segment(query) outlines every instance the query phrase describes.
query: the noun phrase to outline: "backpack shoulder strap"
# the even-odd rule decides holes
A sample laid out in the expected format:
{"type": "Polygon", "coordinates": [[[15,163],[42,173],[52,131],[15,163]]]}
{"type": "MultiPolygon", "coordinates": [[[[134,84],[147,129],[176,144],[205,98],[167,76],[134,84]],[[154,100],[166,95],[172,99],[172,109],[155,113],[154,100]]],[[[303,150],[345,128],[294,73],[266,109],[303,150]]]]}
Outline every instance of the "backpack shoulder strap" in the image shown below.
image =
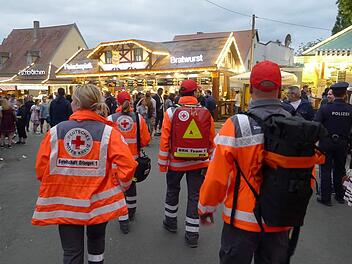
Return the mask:
{"type": "Polygon", "coordinates": [[[141,139],[140,130],[140,125],[139,114],[136,112],[135,111],[136,121],[137,129],[136,133],[137,141],[137,145],[138,155],[139,155],[141,148],[141,141],[140,143],[141,139]]]}

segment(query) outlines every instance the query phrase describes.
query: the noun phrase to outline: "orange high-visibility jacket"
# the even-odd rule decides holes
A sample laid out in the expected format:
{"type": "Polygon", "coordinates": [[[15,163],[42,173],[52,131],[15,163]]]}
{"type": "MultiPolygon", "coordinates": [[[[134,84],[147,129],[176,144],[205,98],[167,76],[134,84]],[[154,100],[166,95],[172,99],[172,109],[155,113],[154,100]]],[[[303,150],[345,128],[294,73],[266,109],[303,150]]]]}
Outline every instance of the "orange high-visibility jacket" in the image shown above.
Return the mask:
{"type": "MultiPolygon", "coordinates": [[[[175,108],[171,107],[165,112],[162,127],[158,160],[159,167],[161,172],[165,172],[169,169],[175,171],[185,171],[198,169],[207,167],[209,163],[209,159],[205,160],[189,160],[175,159],[169,150],[171,149],[170,144],[172,120],[175,108]]],[[[210,148],[208,151],[209,156],[211,155],[215,147],[214,142],[215,133],[214,122],[211,117],[211,123],[209,136],[210,148]]],[[[181,105],[197,105],[198,103],[197,98],[192,96],[185,96],[180,98],[179,103],[181,105]]]]}
{"type": "MultiPolygon", "coordinates": [[[[218,134],[215,139],[216,148],[208,169],[204,182],[201,188],[198,209],[200,215],[207,213],[213,213],[220,203],[224,204],[223,214],[223,219],[226,223],[230,224],[231,213],[232,209],[235,178],[237,175],[237,171],[234,160],[236,159],[244,175],[259,194],[262,179],[261,172],[261,165],[263,161],[264,137],[260,127],[256,124],[250,123],[247,115],[240,114],[232,117],[227,120],[218,134]]],[[[241,177],[236,211],[234,221],[234,227],[248,231],[257,232],[261,231],[253,212],[255,205],[255,198],[252,192],[243,178],[241,177]]],[[[289,227],[270,227],[264,224],[264,228],[266,232],[281,232],[289,229],[289,227]]]]}
{"type": "MultiPolygon", "coordinates": [[[[129,147],[131,152],[135,159],[139,158],[138,157],[137,140],[137,130],[136,117],[136,113],[132,112],[125,114],[120,112],[112,114],[107,118],[116,124],[118,129],[123,136],[129,147]]],[[[141,115],[139,115],[140,133],[141,147],[146,147],[149,143],[151,138],[149,133],[148,128],[144,119],[141,115]]]]}
{"type": "Polygon", "coordinates": [[[41,184],[32,221],[33,225],[66,224],[89,225],[102,223],[128,213],[123,191],[130,186],[137,164],[121,134],[113,127],[111,122],[92,111],[86,110],[79,110],[71,116],[69,121],[63,122],[52,128],[47,134],[41,144],[37,155],[36,166],[37,177],[41,184]]]}

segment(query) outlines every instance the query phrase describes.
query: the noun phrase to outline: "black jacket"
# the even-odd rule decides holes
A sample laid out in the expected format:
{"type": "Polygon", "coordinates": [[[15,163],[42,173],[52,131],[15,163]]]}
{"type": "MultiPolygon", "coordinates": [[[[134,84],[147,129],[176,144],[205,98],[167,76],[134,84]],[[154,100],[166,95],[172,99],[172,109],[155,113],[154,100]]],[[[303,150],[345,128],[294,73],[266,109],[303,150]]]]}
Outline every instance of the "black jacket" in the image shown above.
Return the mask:
{"type": "Polygon", "coordinates": [[[71,105],[69,101],[63,97],[59,96],[53,100],[50,104],[49,112],[50,118],[50,126],[54,126],[63,121],[67,121],[72,113],[71,105]]]}
{"type": "Polygon", "coordinates": [[[309,101],[302,99],[301,98],[301,102],[296,110],[294,108],[290,103],[289,101],[284,101],[282,104],[284,109],[290,113],[291,113],[291,115],[295,116],[295,115],[303,117],[306,120],[312,121],[314,119],[315,113],[309,101]]]}

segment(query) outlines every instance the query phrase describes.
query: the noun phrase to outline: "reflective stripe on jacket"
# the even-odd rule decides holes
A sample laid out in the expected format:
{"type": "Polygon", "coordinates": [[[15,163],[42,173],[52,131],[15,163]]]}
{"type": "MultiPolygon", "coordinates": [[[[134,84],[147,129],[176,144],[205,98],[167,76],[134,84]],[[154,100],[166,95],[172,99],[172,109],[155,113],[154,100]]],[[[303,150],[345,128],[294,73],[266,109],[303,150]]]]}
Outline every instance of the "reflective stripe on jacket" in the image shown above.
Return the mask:
{"type": "MultiPolygon", "coordinates": [[[[139,158],[138,157],[137,140],[137,130],[136,117],[136,113],[132,112],[127,114],[119,112],[109,115],[108,119],[116,124],[117,128],[123,136],[125,140],[128,145],[131,152],[135,159],[139,158]]],[[[144,119],[141,115],[137,115],[139,116],[141,144],[141,147],[146,147],[149,143],[151,138],[149,133],[148,128],[144,119]]]]}
{"type": "Polygon", "coordinates": [[[40,190],[32,220],[33,225],[64,224],[91,225],[101,223],[111,220],[127,213],[127,207],[124,197],[123,190],[129,187],[137,165],[121,135],[116,129],[108,125],[106,119],[91,111],[81,110],[74,113],[69,120],[61,123],[54,127],[48,132],[40,146],[36,162],[37,177],[41,182],[40,190]]]}
{"type": "MultiPolygon", "coordinates": [[[[165,112],[162,127],[158,160],[160,171],[164,172],[168,170],[167,169],[175,171],[185,171],[198,169],[207,167],[209,163],[209,160],[197,160],[191,161],[187,160],[175,159],[170,152],[170,146],[172,119],[175,108],[171,107],[165,112]]],[[[215,133],[214,122],[211,117],[211,123],[209,140],[210,142],[209,156],[211,155],[214,149],[214,139],[215,133]]],[[[178,103],[186,105],[197,105],[198,103],[197,99],[192,96],[185,96],[181,97],[178,103]]]]}
{"type": "MultiPolygon", "coordinates": [[[[253,120],[242,114],[238,114],[227,120],[218,134],[215,139],[216,148],[212,159],[209,165],[205,180],[201,188],[198,208],[200,214],[210,213],[214,212],[218,204],[224,203],[223,220],[230,225],[235,179],[237,175],[237,170],[234,160],[236,160],[245,176],[258,193],[259,192],[261,181],[261,166],[263,159],[262,154],[264,146],[264,136],[261,129],[253,120]]],[[[234,225],[238,228],[249,231],[256,232],[261,232],[260,228],[253,213],[255,205],[255,198],[252,192],[243,178],[241,178],[235,215],[234,220],[234,225]]],[[[269,227],[264,224],[265,232],[279,232],[289,229],[286,227],[269,227]]]]}

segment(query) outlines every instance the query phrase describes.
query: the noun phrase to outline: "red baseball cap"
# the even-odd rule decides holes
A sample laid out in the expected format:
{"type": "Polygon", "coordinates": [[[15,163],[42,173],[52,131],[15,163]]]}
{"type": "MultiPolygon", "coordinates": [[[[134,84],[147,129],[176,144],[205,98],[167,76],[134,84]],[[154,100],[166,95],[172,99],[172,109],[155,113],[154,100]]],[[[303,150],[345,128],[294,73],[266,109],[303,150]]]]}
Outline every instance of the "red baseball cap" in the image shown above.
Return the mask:
{"type": "Polygon", "coordinates": [[[277,90],[281,88],[281,72],[279,67],[276,63],[269,61],[262,61],[255,65],[252,70],[250,76],[250,85],[254,88],[258,89],[264,92],[269,92],[275,90],[277,90]]]}
{"type": "Polygon", "coordinates": [[[119,106],[120,105],[122,105],[126,100],[129,101],[131,100],[131,97],[129,93],[125,91],[123,91],[119,93],[117,98],[119,106]]]}
{"type": "Polygon", "coordinates": [[[182,93],[189,93],[194,91],[199,88],[200,88],[197,83],[193,80],[189,79],[187,80],[182,81],[181,86],[180,84],[181,88],[183,88],[185,89],[182,89],[182,93]]]}

